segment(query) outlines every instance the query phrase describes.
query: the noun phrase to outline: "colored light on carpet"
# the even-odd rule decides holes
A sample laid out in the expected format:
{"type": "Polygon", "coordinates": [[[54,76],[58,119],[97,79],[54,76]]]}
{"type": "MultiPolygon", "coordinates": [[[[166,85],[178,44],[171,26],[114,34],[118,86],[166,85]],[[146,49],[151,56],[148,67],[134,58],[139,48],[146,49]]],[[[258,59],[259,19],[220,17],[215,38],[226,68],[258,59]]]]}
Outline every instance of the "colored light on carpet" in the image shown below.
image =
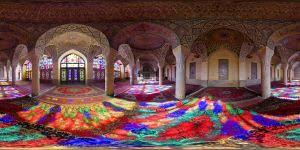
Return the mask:
{"type": "Polygon", "coordinates": [[[146,79],[142,80],[138,80],[138,84],[158,84],[158,81],[155,79],[146,79]]]}
{"type": "Polygon", "coordinates": [[[172,85],[132,85],[130,89],[116,96],[119,98],[138,101],[163,101],[174,100],[174,90],[172,85]]]}
{"type": "Polygon", "coordinates": [[[100,132],[104,132],[110,128],[110,124],[114,124],[124,117],[125,117],[129,114],[126,114],[136,107],[134,102],[122,101],[112,98],[114,99],[108,99],[101,102],[97,103],[82,105],[61,105],[49,104],[42,102],[28,110],[23,111],[18,113],[19,116],[28,122],[33,123],[42,124],[48,127],[50,127],[75,134],[84,135],[91,135],[95,134],[88,131],[92,130],[100,132]],[[108,102],[111,105],[107,105],[108,102]]]}
{"type": "Polygon", "coordinates": [[[28,93],[18,90],[11,86],[1,86],[0,89],[0,100],[11,99],[13,99],[23,97],[27,95],[28,93]]]}
{"type": "Polygon", "coordinates": [[[6,81],[0,81],[0,86],[6,86],[10,85],[10,83],[6,81]]]}
{"type": "Polygon", "coordinates": [[[273,96],[281,99],[292,100],[300,100],[300,87],[296,86],[297,87],[285,87],[272,89],[271,92],[273,96]]]}
{"type": "Polygon", "coordinates": [[[47,92],[38,98],[41,101],[49,103],[58,104],[77,104],[77,105],[81,104],[85,104],[99,102],[104,99],[104,91],[98,89],[90,86],[59,86],[47,92]]]}
{"type": "Polygon", "coordinates": [[[197,97],[210,96],[214,99],[216,100],[220,100],[228,102],[243,100],[250,99],[256,97],[257,95],[252,92],[251,92],[244,88],[223,87],[222,87],[209,87],[200,92],[197,96],[197,97]]]}
{"type": "MultiPolygon", "coordinates": [[[[214,99],[211,95],[201,97],[178,100],[174,99],[170,101],[156,102],[155,101],[137,102],[128,101],[124,99],[105,97],[100,101],[83,105],[64,105],[52,104],[41,102],[26,109],[19,111],[13,116],[4,115],[0,117],[0,121],[10,123],[14,118],[31,123],[39,124],[76,135],[76,137],[60,140],[50,144],[72,147],[76,146],[83,147],[109,146],[122,147],[161,146],[186,146],[211,142],[218,143],[232,139],[242,140],[248,143],[252,142],[263,146],[272,147],[272,145],[288,147],[300,145],[300,143],[297,137],[300,120],[300,114],[281,116],[273,116],[240,109],[222,101],[214,99]]],[[[36,139],[30,139],[30,141],[38,141],[43,138],[37,133],[36,139]]],[[[19,136],[17,141],[25,141],[26,137],[19,136]]],[[[14,138],[14,132],[5,131],[14,138]]],[[[25,132],[24,134],[33,136],[31,133],[25,132]]],[[[19,130],[12,128],[17,132],[19,130]]],[[[5,146],[7,142],[3,144],[5,146]]]]}

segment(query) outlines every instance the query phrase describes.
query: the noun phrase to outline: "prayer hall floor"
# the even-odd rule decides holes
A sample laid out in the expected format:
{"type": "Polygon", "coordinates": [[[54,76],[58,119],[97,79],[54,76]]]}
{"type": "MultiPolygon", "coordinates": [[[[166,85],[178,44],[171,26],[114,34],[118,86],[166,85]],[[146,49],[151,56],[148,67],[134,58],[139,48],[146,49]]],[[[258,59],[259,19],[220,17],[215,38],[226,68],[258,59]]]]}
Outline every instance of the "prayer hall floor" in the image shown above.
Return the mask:
{"type": "MultiPolygon", "coordinates": [[[[299,105],[298,101],[288,101],[294,103],[274,102],[271,110],[270,100],[258,101],[255,105],[249,105],[248,101],[258,97],[245,89],[225,88],[215,88],[210,92],[211,88],[204,89],[200,95],[196,95],[180,100],[170,97],[164,101],[155,100],[156,96],[150,97],[146,100],[129,100],[124,97],[107,97],[102,90],[92,86],[56,86],[35,99],[25,97],[6,101],[1,101],[0,110],[0,145],[7,147],[71,148],[94,147],[110,148],[114,147],[151,149],[156,148],[162,149],[175,148],[207,148],[252,149],[275,147],[292,148],[300,148],[300,114],[297,110],[299,105]],[[276,114],[277,110],[284,111],[284,107],[288,107],[290,112],[294,111],[294,113],[276,114]],[[239,98],[231,100],[229,95],[240,91],[246,92],[236,96],[239,98]],[[225,97],[214,94],[215,90],[225,91],[225,97]],[[226,92],[227,90],[233,93],[226,92]]],[[[138,85],[142,89],[136,89],[134,85],[122,93],[149,95],[158,92],[172,91],[172,85],[161,86],[155,85],[138,85]]]]}
{"type": "Polygon", "coordinates": [[[74,86],[58,86],[45,93],[37,98],[38,100],[43,101],[49,103],[58,104],[68,104],[73,105],[71,104],[76,104],[80,105],[80,104],[84,105],[85,104],[98,102],[103,100],[104,95],[104,91],[100,89],[90,86],[72,85],[74,86]]]}
{"type": "MultiPolygon", "coordinates": [[[[283,85],[285,84],[281,82],[272,82],[271,87],[271,93],[273,97],[284,100],[290,100],[295,101],[300,100],[300,82],[299,80],[295,80],[291,82],[286,83],[288,84],[287,85],[283,85]]],[[[261,86],[259,85],[248,86],[247,88],[255,92],[260,94],[261,92],[261,86]]]]}

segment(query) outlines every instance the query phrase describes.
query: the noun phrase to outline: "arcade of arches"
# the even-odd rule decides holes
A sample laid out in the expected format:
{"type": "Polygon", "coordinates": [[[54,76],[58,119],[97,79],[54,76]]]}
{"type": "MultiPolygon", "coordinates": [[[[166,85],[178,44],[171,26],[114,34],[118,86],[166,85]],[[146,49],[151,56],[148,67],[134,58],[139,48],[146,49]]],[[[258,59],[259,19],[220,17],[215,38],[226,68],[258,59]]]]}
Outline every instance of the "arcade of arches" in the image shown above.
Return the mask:
{"type": "Polygon", "coordinates": [[[250,1],[208,2],[154,1],[104,2],[80,0],[74,3],[67,0],[14,2],[4,0],[0,5],[0,138],[0,147],[26,147],[31,148],[48,146],[77,147],[145,147],[172,148],[176,146],[204,148],[259,148],[263,147],[300,148],[300,27],[299,2],[291,1],[286,3],[277,1],[260,2],[250,1]],[[17,9],[22,6],[24,10],[17,9]]]}

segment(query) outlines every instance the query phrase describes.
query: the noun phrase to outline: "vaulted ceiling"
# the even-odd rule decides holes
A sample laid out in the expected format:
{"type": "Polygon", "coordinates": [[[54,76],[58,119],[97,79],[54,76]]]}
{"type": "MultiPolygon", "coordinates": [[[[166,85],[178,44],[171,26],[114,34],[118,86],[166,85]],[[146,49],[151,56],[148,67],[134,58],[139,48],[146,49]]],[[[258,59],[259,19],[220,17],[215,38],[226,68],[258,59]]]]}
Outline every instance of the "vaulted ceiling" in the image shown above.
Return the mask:
{"type": "Polygon", "coordinates": [[[62,23],[69,22],[75,22],[79,23],[88,22],[118,21],[131,20],[167,19],[192,19],[196,18],[239,19],[254,19],[259,20],[264,19],[287,20],[296,20],[300,17],[299,8],[296,0],[225,0],[151,0],[140,1],[142,0],[110,0],[106,1],[90,0],[31,0],[22,1],[18,0],[1,0],[0,7],[0,20],[5,20],[21,22],[41,22],[46,23],[53,22],[58,22],[62,23]]]}
{"type": "MultiPolygon", "coordinates": [[[[0,23],[15,24],[19,25],[21,28],[24,23],[29,32],[31,49],[33,49],[37,39],[42,34],[51,28],[64,24],[75,23],[94,26],[107,36],[112,48],[117,49],[120,44],[128,44],[133,49],[142,52],[151,52],[160,48],[167,43],[173,46],[178,46],[179,36],[184,33],[192,33],[197,30],[201,30],[203,26],[199,25],[199,29],[188,26],[190,28],[185,29],[184,24],[192,24],[192,21],[204,19],[213,20],[229,20],[258,21],[269,21],[269,20],[292,23],[299,22],[300,16],[300,2],[293,0],[193,0],[111,0],[107,1],[91,0],[28,0],[24,1],[16,0],[0,0],[0,23]],[[126,22],[118,27],[102,27],[102,23],[116,24],[126,22]],[[168,28],[162,23],[156,23],[162,20],[169,20],[168,28]],[[142,22],[154,22],[152,26],[142,22]],[[136,25],[133,25],[137,22],[141,22],[136,25]]],[[[238,53],[242,42],[248,40],[244,34],[238,31],[225,28],[213,29],[209,32],[205,32],[206,36],[203,39],[209,51],[215,49],[216,43],[223,46],[229,44],[230,48],[238,53]]],[[[0,27],[0,57],[11,57],[14,49],[18,44],[24,44],[27,35],[19,31],[6,27],[0,27]]],[[[51,44],[59,46],[64,45],[80,46],[86,48],[94,42],[88,37],[82,35],[68,36],[64,35],[53,40],[51,44]]],[[[281,41],[282,45],[289,49],[296,50],[300,50],[300,34],[295,34],[287,37],[281,41]]],[[[259,26],[259,23],[252,25],[264,36],[270,35],[269,30],[259,26]]],[[[170,63],[174,63],[174,55],[169,50],[166,60],[170,63]]],[[[192,39],[199,36],[195,34],[187,37],[192,39]]],[[[142,58],[143,61],[154,60],[150,58],[142,58]]],[[[248,32],[257,32],[255,31],[249,30],[248,32]]],[[[209,25],[206,26],[214,26],[213,24],[209,25]]]]}
{"type": "Polygon", "coordinates": [[[300,34],[294,34],[296,35],[292,35],[285,38],[281,41],[283,45],[284,46],[289,49],[295,50],[299,50],[300,52],[300,34]]]}

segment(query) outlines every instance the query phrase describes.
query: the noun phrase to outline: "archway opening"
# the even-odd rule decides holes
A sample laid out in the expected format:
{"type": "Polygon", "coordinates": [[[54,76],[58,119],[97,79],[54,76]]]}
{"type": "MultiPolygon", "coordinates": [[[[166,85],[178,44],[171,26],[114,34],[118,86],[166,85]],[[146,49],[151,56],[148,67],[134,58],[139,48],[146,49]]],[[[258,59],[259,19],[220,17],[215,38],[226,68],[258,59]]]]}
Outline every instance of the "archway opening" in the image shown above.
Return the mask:
{"type": "Polygon", "coordinates": [[[52,58],[47,56],[48,55],[44,55],[40,61],[40,80],[44,82],[51,82],[51,81],[53,78],[53,63],[52,58]]]}
{"type": "Polygon", "coordinates": [[[117,82],[118,81],[122,79],[121,75],[122,77],[121,73],[122,75],[122,69],[123,67],[124,69],[123,64],[120,60],[117,60],[114,64],[114,78],[117,82]]]}
{"type": "Polygon", "coordinates": [[[23,65],[23,78],[24,80],[28,80],[28,81],[32,79],[32,63],[28,60],[26,60],[23,65]]]}
{"type": "Polygon", "coordinates": [[[86,77],[85,74],[86,70],[85,67],[85,63],[86,63],[83,58],[79,56],[74,53],[70,53],[72,54],[69,54],[62,59],[60,63],[60,74],[61,84],[85,84],[86,77]]]}
{"type": "Polygon", "coordinates": [[[101,54],[102,55],[96,56],[93,60],[93,80],[96,81],[101,81],[105,80],[105,60],[103,55],[101,54]]]}

